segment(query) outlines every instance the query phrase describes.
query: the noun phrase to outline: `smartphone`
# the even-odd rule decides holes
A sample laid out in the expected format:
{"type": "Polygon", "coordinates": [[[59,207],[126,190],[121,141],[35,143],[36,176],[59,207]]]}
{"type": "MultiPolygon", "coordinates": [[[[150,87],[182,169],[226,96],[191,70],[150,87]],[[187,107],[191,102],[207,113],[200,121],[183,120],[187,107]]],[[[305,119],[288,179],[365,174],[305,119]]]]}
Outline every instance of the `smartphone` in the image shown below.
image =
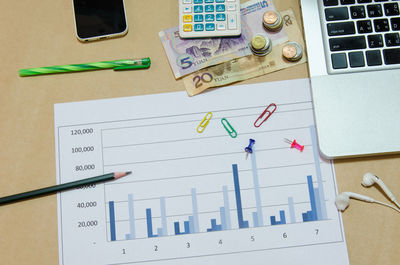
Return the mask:
{"type": "Polygon", "coordinates": [[[123,36],[127,33],[128,29],[124,4],[124,0],[73,0],[73,5],[75,21],[76,33],[78,39],[83,42],[91,41],[123,36]]]}

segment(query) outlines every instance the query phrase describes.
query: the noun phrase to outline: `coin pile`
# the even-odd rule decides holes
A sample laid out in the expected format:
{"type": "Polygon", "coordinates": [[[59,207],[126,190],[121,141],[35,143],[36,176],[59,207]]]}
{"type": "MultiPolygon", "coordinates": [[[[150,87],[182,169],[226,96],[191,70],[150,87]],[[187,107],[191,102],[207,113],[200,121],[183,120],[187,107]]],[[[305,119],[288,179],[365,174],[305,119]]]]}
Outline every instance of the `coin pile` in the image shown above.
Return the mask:
{"type": "Polygon", "coordinates": [[[295,42],[288,42],[288,43],[284,45],[282,49],[282,53],[283,57],[289,61],[293,62],[297,61],[301,59],[303,55],[303,49],[301,45],[295,42]]]}
{"type": "Polygon", "coordinates": [[[272,43],[269,37],[263,34],[256,34],[252,39],[250,44],[250,48],[253,54],[259,56],[264,56],[270,53],[272,49],[272,43]]]}
{"type": "Polygon", "coordinates": [[[278,12],[272,11],[268,11],[264,13],[263,18],[263,24],[266,30],[273,31],[280,31],[283,26],[283,21],[281,16],[278,12]]]}

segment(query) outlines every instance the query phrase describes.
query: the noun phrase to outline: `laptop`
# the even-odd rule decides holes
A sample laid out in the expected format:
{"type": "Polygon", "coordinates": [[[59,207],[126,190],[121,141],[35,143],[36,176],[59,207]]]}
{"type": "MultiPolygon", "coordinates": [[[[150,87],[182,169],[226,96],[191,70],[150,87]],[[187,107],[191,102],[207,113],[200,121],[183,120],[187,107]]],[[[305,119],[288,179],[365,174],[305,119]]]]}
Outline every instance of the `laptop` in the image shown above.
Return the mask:
{"type": "Polygon", "coordinates": [[[400,151],[400,5],[400,1],[364,0],[301,0],[301,5],[309,65],[312,93],[319,146],[321,154],[328,158],[336,158],[396,153],[400,151]]]}

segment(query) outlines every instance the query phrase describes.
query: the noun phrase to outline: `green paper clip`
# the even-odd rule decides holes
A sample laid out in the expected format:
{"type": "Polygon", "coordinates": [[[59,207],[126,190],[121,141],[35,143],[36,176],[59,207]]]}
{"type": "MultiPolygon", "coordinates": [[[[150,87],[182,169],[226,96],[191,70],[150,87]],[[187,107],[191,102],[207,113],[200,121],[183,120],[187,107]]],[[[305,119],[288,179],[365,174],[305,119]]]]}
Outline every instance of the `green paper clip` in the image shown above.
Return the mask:
{"type": "Polygon", "coordinates": [[[228,133],[232,138],[236,138],[237,136],[237,134],[233,127],[231,125],[226,118],[222,118],[221,121],[221,122],[228,133]]]}

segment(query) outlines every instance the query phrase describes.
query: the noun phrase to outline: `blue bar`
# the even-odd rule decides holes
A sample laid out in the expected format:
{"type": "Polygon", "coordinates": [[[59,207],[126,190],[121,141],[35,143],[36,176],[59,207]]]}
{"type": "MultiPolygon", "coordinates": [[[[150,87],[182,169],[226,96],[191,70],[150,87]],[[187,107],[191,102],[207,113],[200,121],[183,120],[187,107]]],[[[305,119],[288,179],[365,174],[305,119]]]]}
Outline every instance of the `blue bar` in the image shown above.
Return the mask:
{"type": "Polygon", "coordinates": [[[235,192],[236,200],[237,212],[239,228],[249,228],[248,221],[244,221],[243,218],[242,204],[241,200],[240,187],[239,181],[237,164],[232,164],[233,175],[234,181],[235,192]]]}
{"type": "Polygon", "coordinates": [[[319,192],[318,188],[314,188],[314,193],[316,204],[316,220],[320,220],[322,219],[321,216],[321,205],[322,201],[321,203],[319,196],[319,192]]]}
{"type": "Polygon", "coordinates": [[[128,240],[129,239],[134,239],[136,238],[135,229],[134,205],[133,196],[132,194],[128,194],[128,200],[129,218],[130,232],[128,240]]]}
{"type": "Polygon", "coordinates": [[[321,209],[320,216],[318,216],[320,220],[326,220],[327,218],[327,213],[325,201],[325,196],[324,192],[323,183],[321,172],[319,155],[318,146],[315,128],[314,126],[310,126],[310,132],[312,143],[313,149],[313,153],[316,172],[319,196],[320,207],[321,209]]]}
{"type": "Polygon", "coordinates": [[[174,222],[174,225],[175,235],[180,235],[181,234],[180,231],[179,222],[174,222]]]}
{"type": "Polygon", "coordinates": [[[198,233],[200,229],[199,228],[199,222],[198,209],[197,202],[196,189],[194,188],[191,189],[192,201],[193,215],[193,219],[194,233],[198,233]]]}
{"type": "Polygon", "coordinates": [[[186,234],[190,234],[191,233],[190,228],[190,222],[188,221],[184,221],[184,233],[186,234]]]}
{"type": "Polygon", "coordinates": [[[147,228],[147,233],[149,238],[153,237],[157,237],[158,236],[153,234],[152,221],[152,216],[151,209],[149,208],[147,208],[146,211],[147,228]]]}
{"type": "Polygon", "coordinates": [[[271,225],[276,225],[280,223],[276,221],[276,217],[274,216],[270,216],[271,225]]]}
{"type": "Polygon", "coordinates": [[[311,208],[311,220],[308,221],[313,221],[317,220],[316,213],[317,212],[316,207],[315,197],[314,192],[312,176],[310,175],[308,176],[307,177],[308,189],[309,193],[311,208]]]}
{"type": "Polygon", "coordinates": [[[223,191],[224,203],[225,215],[226,225],[226,229],[230,230],[231,228],[232,230],[231,224],[230,211],[229,196],[227,186],[223,186],[223,191]]]}
{"type": "Polygon", "coordinates": [[[258,221],[258,213],[257,212],[253,212],[252,214],[254,227],[258,227],[259,226],[258,221]]]}
{"type": "Polygon", "coordinates": [[[158,233],[159,236],[166,236],[168,235],[167,226],[166,210],[166,206],[165,197],[161,197],[160,200],[161,219],[162,227],[162,234],[158,233]]]}
{"type": "Polygon", "coordinates": [[[286,224],[286,221],[285,212],[286,211],[282,210],[280,212],[280,224],[286,224]]]}
{"type": "Polygon", "coordinates": [[[109,207],[110,223],[110,227],[111,241],[115,241],[116,239],[116,233],[115,218],[114,201],[109,201],[109,207]]]}
{"type": "Polygon", "coordinates": [[[253,146],[253,151],[250,156],[251,156],[252,167],[253,179],[254,187],[255,197],[257,212],[257,216],[258,218],[256,227],[260,226],[264,226],[263,221],[263,215],[261,201],[260,190],[259,183],[259,179],[258,175],[256,159],[255,149],[253,146]]]}
{"type": "Polygon", "coordinates": [[[308,221],[308,217],[307,213],[302,213],[303,222],[308,222],[309,220],[308,221]]]}
{"type": "Polygon", "coordinates": [[[221,231],[222,230],[222,226],[221,225],[217,225],[216,220],[217,219],[211,219],[211,228],[207,229],[207,232],[217,231],[221,231]]]}
{"type": "Polygon", "coordinates": [[[224,207],[220,207],[220,212],[221,224],[222,230],[226,230],[227,228],[226,222],[226,218],[225,216],[226,212],[224,207]]]}
{"type": "Polygon", "coordinates": [[[293,197],[288,197],[289,215],[290,213],[290,223],[295,223],[296,221],[295,215],[294,204],[293,197]]]}

